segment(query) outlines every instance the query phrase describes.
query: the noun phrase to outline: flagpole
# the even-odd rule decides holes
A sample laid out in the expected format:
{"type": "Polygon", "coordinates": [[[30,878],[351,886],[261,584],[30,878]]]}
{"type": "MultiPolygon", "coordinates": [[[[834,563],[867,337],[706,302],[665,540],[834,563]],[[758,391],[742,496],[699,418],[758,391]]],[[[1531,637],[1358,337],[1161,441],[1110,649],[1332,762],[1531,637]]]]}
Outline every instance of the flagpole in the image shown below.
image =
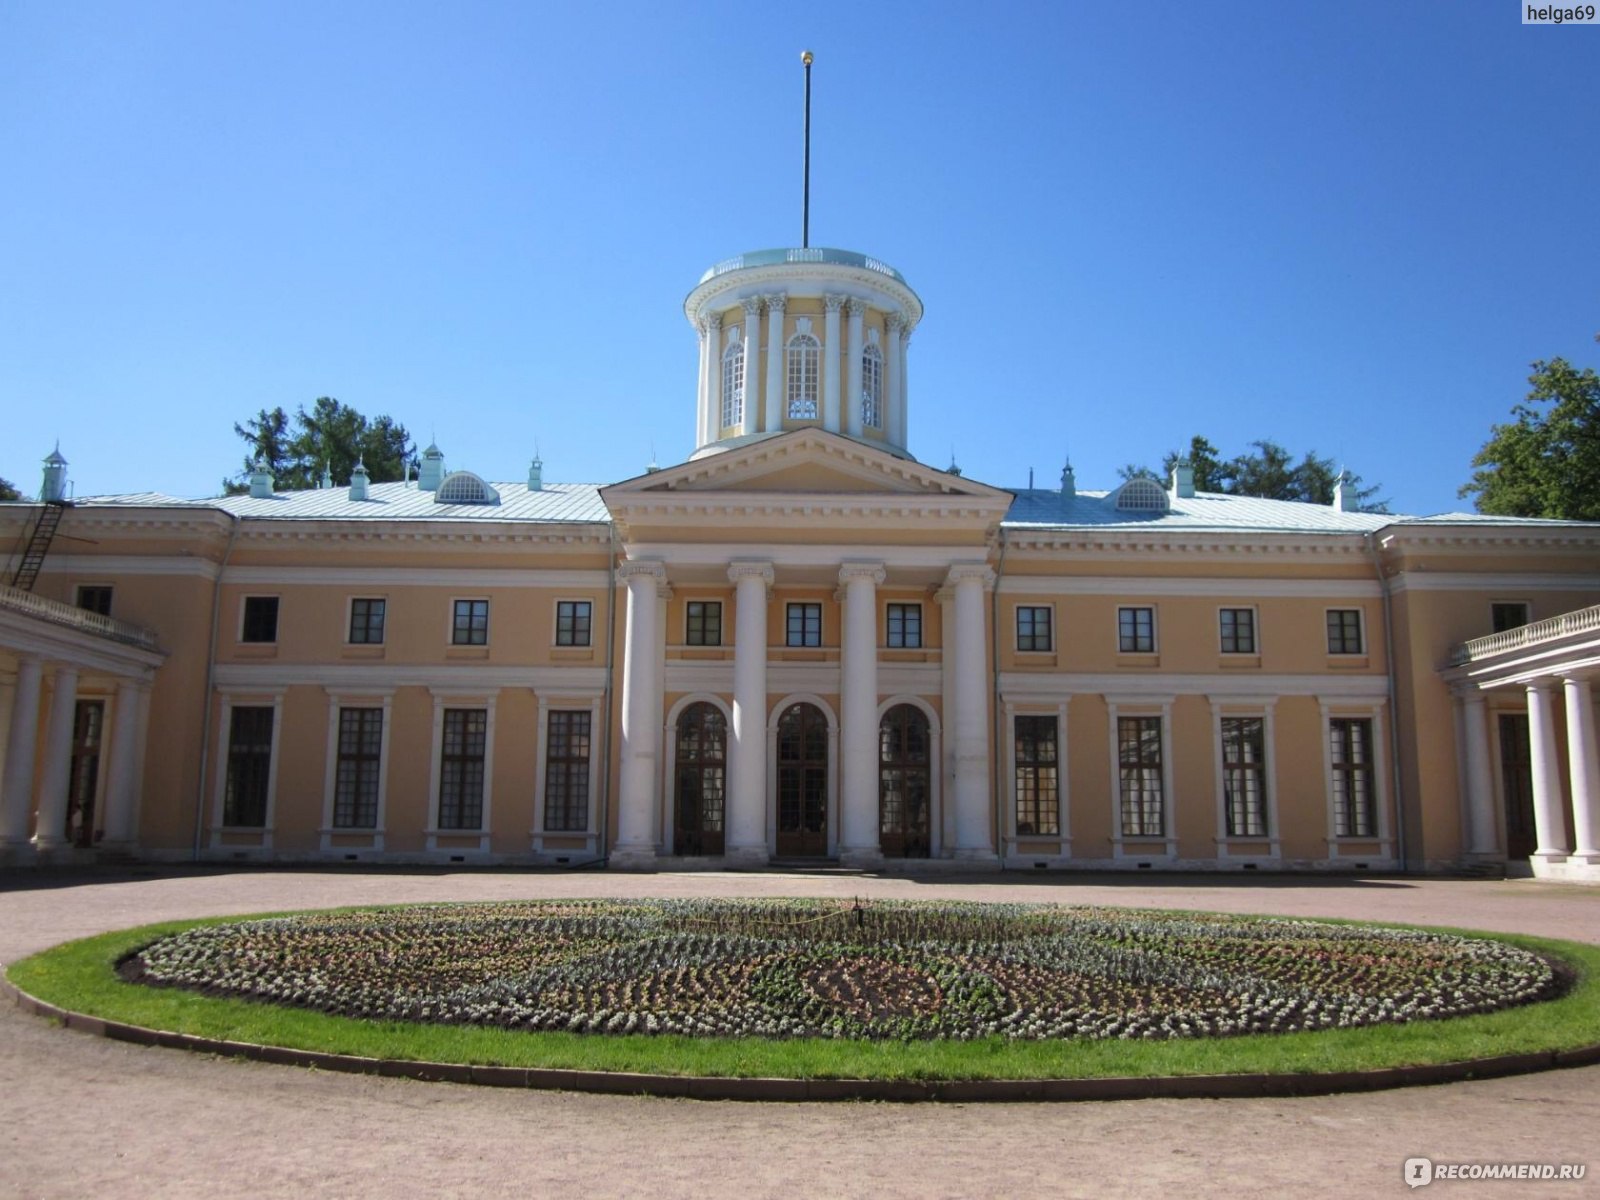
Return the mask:
{"type": "Polygon", "coordinates": [[[804,50],[801,56],[805,74],[804,128],[803,183],[802,238],[802,248],[809,248],[809,204],[811,69],[814,55],[808,50],[804,50]]]}

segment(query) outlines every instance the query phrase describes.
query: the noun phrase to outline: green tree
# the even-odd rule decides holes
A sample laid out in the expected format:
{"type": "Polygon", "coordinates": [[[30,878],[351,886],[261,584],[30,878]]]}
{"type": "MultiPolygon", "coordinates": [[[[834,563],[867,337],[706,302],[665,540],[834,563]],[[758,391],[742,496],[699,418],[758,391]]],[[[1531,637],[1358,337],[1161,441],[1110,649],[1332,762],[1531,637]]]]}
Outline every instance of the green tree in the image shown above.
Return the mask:
{"type": "Polygon", "coordinates": [[[406,428],[385,414],[370,420],[356,410],[329,397],[319,397],[308,412],[304,406],[297,409],[292,433],[289,418],[282,407],[260,411],[257,416],[233,427],[248,448],[240,474],[223,482],[226,493],[235,494],[248,490],[248,479],[258,460],[266,463],[279,490],[299,490],[317,487],[325,469],[340,483],[347,482],[357,460],[363,461],[372,483],[399,481],[419,461],[406,428]]]}
{"type": "Polygon", "coordinates": [[[7,480],[0,478],[0,501],[13,501],[22,499],[20,491],[7,480]]]}
{"type": "MultiPolygon", "coordinates": [[[[1188,452],[1173,450],[1164,457],[1160,476],[1147,468],[1124,467],[1120,473],[1125,479],[1136,473],[1170,481],[1173,468],[1182,460],[1187,460],[1193,470],[1196,491],[1331,505],[1340,473],[1333,460],[1308,451],[1297,464],[1288,450],[1274,441],[1263,439],[1249,443],[1254,450],[1227,460],[1220,459],[1218,449],[1202,435],[1192,437],[1188,452]]],[[[1379,486],[1362,487],[1359,475],[1346,473],[1347,486],[1354,488],[1358,506],[1362,511],[1387,512],[1387,502],[1375,499],[1379,486]]]]}
{"type": "Polygon", "coordinates": [[[1591,521],[1600,520],[1600,377],[1593,368],[1578,369],[1560,357],[1533,363],[1528,397],[1512,409],[1514,421],[1493,426],[1489,439],[1471,462],[1478,469],[1458,494],[1473,497],[1478,512],[1496,515],[1591,521]]]}

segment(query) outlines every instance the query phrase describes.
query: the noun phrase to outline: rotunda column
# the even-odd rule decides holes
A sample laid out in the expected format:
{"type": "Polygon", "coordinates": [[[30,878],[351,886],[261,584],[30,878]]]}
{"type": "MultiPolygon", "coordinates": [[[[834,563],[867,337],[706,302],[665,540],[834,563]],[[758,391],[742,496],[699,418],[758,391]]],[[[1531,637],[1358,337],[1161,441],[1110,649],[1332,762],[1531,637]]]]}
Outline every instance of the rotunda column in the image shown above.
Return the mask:
{"type": "Polygon", "coordinates": [[[767,862],[769,854],[766,832],[767,796],[767,597],[774,578],[771,562],[742,560],[731,563],[727,574],[735,586],[735,616],[733,716],[728,754],[728,784],[725,800],[727,823],[726,854],[730,860],[755,865],[767,862]]]}
{"type": "Polygon", "coordinates": [[[768,318],[768,344],[765,388],[764,431],[777,431],[783,429],[785,394],[783,373],[784,369],[783,336],[787,295],[781,292],[765,296],[768,318]]]}
{"type": "Polygon", "coordinates": [[[708,386],[712,362],[709,351],[708,327],[705,319],[699,319],[694,323],[699,336],[699,349],[700,353],[696,412],[697,416],[695,442],[696,447],[705,445],[708,440],[709,419],[708,386]]]}
{"type": "Polygon", "coordinates": [[[657,561],[624,562],[618,573],[627,588],[622,707],[622,733],[618,837],[610,855],[610,866],[621,869],[646,869],[653,865],[657,853],[653,827],[656,781],[659,776],[659,724],[655,718],[662,683],[659,671],[658,588],[665,578],[665,568],[657,561]]]}
{"type": "Polygon", "coordinates": [[[850,299],[849,304],[846,375],[847,382],[843,403],[844,420],[843,427],[850,435],[858,438],[862,436],[863,426],[861,405],[862,387],[863,323],[864,305],[860,300],[850,299]]]}
{"type": "Polygon", "coordinates": [[[881,861],[878,814],[879,742],[877,713],[878,699],[878,664],[876,590],[886,577],[882,562],[846,562],[839,571],[843,602],[841,662],[841,836],[839,850],[842,865],[871,866],[881,861]]]}
{"type": "Polygon", "coordinates": [[[954,733],[956,752],[955,802],[956,816],[956,858],[986,862],[995,860],[989,808],[988,703],[983,602],[985,590],[993,584],[994,572],[984,563],[953,564],[946,583],[955,590],[954,627],[948,640],[953,641],[955,710],[954,733]]]}
{"type": "Polygon", "coordinates": [[[29,842],[29,820],[32,810],[35,756],[43,666],[42,660],[35,655],[24,655],[19,658],[15,690],[10,716],[4,774],[0,781],[0,851],[25,845],[29,842]]]}
{"type": "Polygon", "coordinates": [[[1564,862],[1569,853],[1559,778],[1559,763],[1553,719],[1553,680],[1544,679],[1531,682],[1527,688],[1534,812],[1537,845],[1532,858],[1549,862],[1564,862]]]}
{"type": "Polygon", "coordinates": [[[709,368],[706,386],[706,401],[707,411],[705,444],[718,440],[722,430],[722,399],[721,394],[722,372],[722,316],[713,312],[705,318],[709,368]]]}
{"type": "Polygon", "coordinates": [[[1465,762],[1468,829],[1467,852],[1475,856],[1490,856],[1497,852],[1496,826],[1486,723],[1486,705],[1484,695],[1475,688],[1460,695],[1462,725],[1466,756],[1465,762]]]}
{"type": "Polygon", "coordinates": [[[841,398],[840,393],[840,313],[846,298],[838,294],[826,294],[824,298],[825,316],[823,355],[823,426],[827,431],[836,433],[840,431],[841,398]]]}
{"type": "Polygon", "coordinates": [[[900,341],[899,378],[898,387],[894,403],[897,411],[896,424],[899,445],[908,448],[909,440],[908,414],[909,378],[909,346],[913,331],[908,322],[902,332],[900,341]]]}
{"type": "Polygon", "coordinates": [[[1594,704],[1588,678],[1568,676],[1564,681],[1575,847],[1572,858],[1591,864],[1600,863],[1600,756],[1597,752],[1594,704]]]}
{"type": "Polygon", "coordinates": [[[45,757],[42,770],[38,816],[35,829],[34,844],[40,852],[67,845],[66,825],[77,692],[79,673],[77,667],[63,666],[56,670],[45,739],[45,757]]]}
{"type": "Polygon", "coordinates": [[[904,446],[898,403],[903,367],[901,352],[901,341],[906,321],[899,312],[890,314],[888,321],[888,342],[884,362],[885,378],[881,405],[883,416],[885,439],[891,446],[904,446]]]}
{"type": "Polygon", "coordinates": [[[760,322],[761,300],[759,296],[748,296],[741,301],[744,314],[743,334],[744,350],[744,398],[740,434],[745,436],[761,430],[761,383],[760,322]]]}

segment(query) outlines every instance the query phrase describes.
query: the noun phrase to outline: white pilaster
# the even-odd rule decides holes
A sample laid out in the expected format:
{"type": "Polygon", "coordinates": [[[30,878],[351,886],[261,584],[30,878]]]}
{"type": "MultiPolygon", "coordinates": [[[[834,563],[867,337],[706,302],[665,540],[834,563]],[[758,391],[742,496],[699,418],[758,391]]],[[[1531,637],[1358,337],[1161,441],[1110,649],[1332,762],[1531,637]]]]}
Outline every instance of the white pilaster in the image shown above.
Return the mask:
{"type": "Polygon", "coordinates": [[[955,786],[956,830],[956,858],[990,863],[995,857],[989,807],[988,702],[983,601],[986,588],[993,585],[994,573],[985,563],[953,564],[946,582],[955,591],[954,628],[946,632],[954,660],[956,773],[955,786]]]}
{"type": "Polygon", "coordinates": [[[140,687],[136,681],[125,680],[118,683],[112,714],[113,726],[107,777],[107,799],[103,824],[105,845],[109,847],[126,846],[132,842],[133,814],[133,797],[135,793],[140,687]]]}
{"type": "Polygon", "coordinates": [[[770,562],[742,560],[731,563],[727,574],[735,586],[734,697],[728,760],[728,787],[725,801],[727,822],[726,857],[731,861],[747,864],[761,864],[770,858],[766,832],[767,798],[767,603],[774,575],[770,562]]]}
{"type": "Polygon", "coordinates": [[[885,439],[890,446],[904,447],[903,433],[899,421],[900,416],[898,403],[903,367],[901,348],[905,319],[901,313],[891,313],[888,319],[887,346],[884,363],[885,379],[881,404],[883,412],[885,439]]]}
{"type": "Polygon", "coordinates": [[[787,296],[783,293],[774,293],[765,297],[768,316],[768,343],[765,384],[764,431],[782,430],[786,396],[784,386],[784,318],[787,296]]]}
{"type": "Polygon", "coordinates": [[[1595,712],[1589,680],[1579,677],[1567,677],[1564,681],[1572,806],[1575,847],[1571,858],[1584,863],[1600,864],[1600,756],[1597,752],[1595,712]]]}
{"type": "Polygon", "coordinates": [[[827,431],[838,433],[841,427],[840,422],[841,407],[839,362],[840,358],[840,313],[846,297],[836,294],[824,295],[825,311],[823,357],[823,425],[827,431]]]}
{"type": "Polygon", "coordinates": [[[1467,853],[1476,856],[1494,855],[1497,850],[1497,835],[1486,721],[1486,703],[1481,691],[1472,690],[1462,694],[1460,698],[1462,709],[1461,719],[1465,745],[1465,789],[1467,801],[1467,853]]]}
{"type": "Polygon", "coordinates": [[[38,657],[26,655],[20,657],[10,718],[4,774],[0,781],[0,851],[28,844],[34,780],[35,755],[43,665],[38,657]]]}
{"type": "Polygon", "coordinates": [[[845,396],[843,402],[844,428],[850,435],[858,438],[862,436],[863,428],[861,405],[862,381],[862,357],[864,346],[863,324],[864,306],[860,300],[851,299],[849,305],[845,396]]]}
{"type": "Polygon", "coordinates": [[[35,846],[42,851],[66,845],[66,822],[78,678],[78,668],[63,665],[55,671],[53,690],[46,732],[38,815],[34,839],[35,846]]]}
{"type": "Polygon", "coordinates": [[[744,318],[742,331],[745,351],[744,368],[744,399],[740,435],[747,435],[761,430],[761,406],[762,400],[761,373],[760,325],[761,299],[757,295],[742,298],[744,318]]]}
{"type": "Polygon", "coordinates": [[[1538,680],[1528,685],[1527,689],[1534,810],[1537,844],[1532,858],[1549,862],[1565,862],[1569,851],[1565,826],[1553,716],[1553,680],[1538,680]]]}
{"type": "Polygon", "coordinates": [[[876,589],[886,578],[882,562],[846,562],[838,573],[844,599],[841,657],[841,780],[842,784],[840,858],[842,865],[871,866],[881,861],[878,812],[879,743],[877,713],[878,706],[876,589]]]}
{"type": "Polygon", "coordinates": [[[707,323],[702,318],[694,322],[699,335],[699,367],[696,410],[697,416],[695,442],[697,448],[706,444],[710,427],[709,408],[709,380],[711,373],[711,362],[707,323]]]}
{"type": "Polygon", "coordinates": [[[668,845],[662,824],[663,810],[660,801],[666,790],[666,778],[673,766],[670,741],[664,727],[665,670],[669,604],[674,593],[664,577],[658,581],[656,592],[657,606],[653,672],[655,684],[652,694],[652,708],[651,717],[657,756],[656,772],[653,780],[650,831],[651,842],[659,848],[668,845]]]}
{"type": "Polygon", "coordinates": [[[893,403],[896,410],[896,428],[898,432],[898,444],[905,448],[909,448],[908,404],[909,390],[909,348],[912,332],[908,322],[901,334],[899,353],[899,362],[898,387],[893,403]]]}
{"type": "Polygon", "coordinates": [[[656,780],[659,776],[659,724],[655,718],[662,683],[658,671],[658,587],[665,577],[665,569],[660,562],[637,561],[624,564],[618,571],[627,588],[622,707],[622,733],[618,839],[610,855],[610,866],[622,869],[648,868],[655,862],[656,850],[653,828],[656,780]]]}
{"type": "Polygon", "coordinates": [[[712,313],[705,318],[709,366],[709,372],[706,388],[707,402],[706,443],[714,442],[721,436],[722,424],[722,319],[720,314],[712,313]]]}

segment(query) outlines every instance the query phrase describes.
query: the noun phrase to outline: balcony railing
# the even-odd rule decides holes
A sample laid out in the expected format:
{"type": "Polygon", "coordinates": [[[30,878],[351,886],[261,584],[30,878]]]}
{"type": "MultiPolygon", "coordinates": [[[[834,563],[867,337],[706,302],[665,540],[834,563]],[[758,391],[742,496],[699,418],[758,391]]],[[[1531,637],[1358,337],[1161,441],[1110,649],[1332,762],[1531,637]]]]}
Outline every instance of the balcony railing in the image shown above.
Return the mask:
{"type": "Polygon", "coordinates": [[[20,612],[48,622],[148,650],[157,650],[155,633],[141,627],[9,586],[0,585],[0,608],[20,612]]]}
{"type": "Polygon", "coordinates": [[[700,281],[702,283],[728,272],[757,267],[792,264],[830,264],[857,267],[884,274],[905,285],[905,280],[896,269],[880,260],[855,252],[825,248],[792,248],[755,251],[721,261],[705,272],[700,281]]]}
{"type": "Polygon", "coordinates": [[[1565,636],[1600,631],[1600,604],[1503,632],[1467,641],[1455,647],[1450,654],[1450,666],[1459,666],[1498,654],[1531,646],[1565,636]]]}

